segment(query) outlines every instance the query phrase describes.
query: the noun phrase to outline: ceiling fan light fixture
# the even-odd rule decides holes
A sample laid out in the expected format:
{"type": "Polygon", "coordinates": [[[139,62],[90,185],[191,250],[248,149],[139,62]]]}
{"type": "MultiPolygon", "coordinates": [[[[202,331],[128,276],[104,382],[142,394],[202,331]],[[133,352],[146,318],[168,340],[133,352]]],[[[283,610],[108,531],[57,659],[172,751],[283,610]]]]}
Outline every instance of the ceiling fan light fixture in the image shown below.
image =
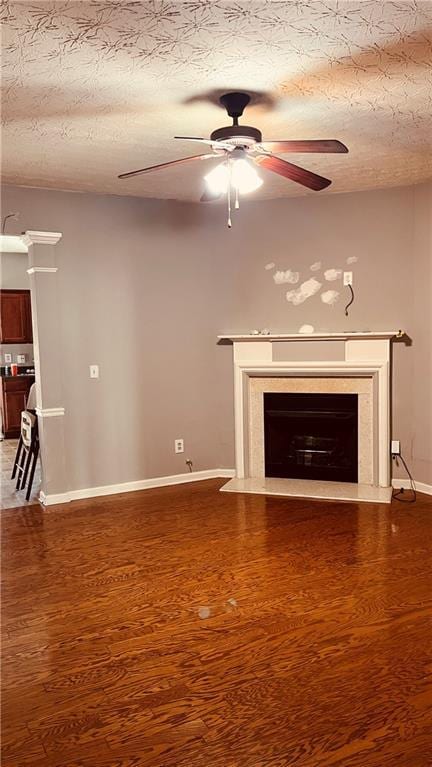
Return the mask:
{"type": "Polygon", "coordinates": [[[215,195],[221,195],[227,192],[229,184],[229,170],[226,163],[221,163],[211,170],[204,178],[210,192],[215,195]]]}
{"type": "Polygon", "coordinates": [[[253,166],[245,159],[238,159],[233,162],[231,174],[231,182],[234,188],[241,194],[246,194],[256,190],[264,183],[253,166]]]}
{"type": "Polygon", "coordinates": [[[211,193],[217,195],[222,195],[226,193],[230,184],[239,194],[246,194],[254,191],[260,187],[263,182],[253,166],[245,159],[231,159],[215,167],[204,177],[208,188],[211,193]]]}

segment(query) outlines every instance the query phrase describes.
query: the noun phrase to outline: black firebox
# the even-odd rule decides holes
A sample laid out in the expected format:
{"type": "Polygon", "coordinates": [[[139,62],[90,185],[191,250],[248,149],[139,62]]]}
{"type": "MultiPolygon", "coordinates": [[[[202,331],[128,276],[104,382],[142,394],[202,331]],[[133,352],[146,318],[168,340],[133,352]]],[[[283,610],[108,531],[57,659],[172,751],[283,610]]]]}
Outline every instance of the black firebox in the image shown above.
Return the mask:
{"type": "Polygon", "coordinates": [[[350,482],[358,482],[358,394],[334,394],[264,393],[265,466],[265,476],[270,477],[280,477],[350,482]]]}

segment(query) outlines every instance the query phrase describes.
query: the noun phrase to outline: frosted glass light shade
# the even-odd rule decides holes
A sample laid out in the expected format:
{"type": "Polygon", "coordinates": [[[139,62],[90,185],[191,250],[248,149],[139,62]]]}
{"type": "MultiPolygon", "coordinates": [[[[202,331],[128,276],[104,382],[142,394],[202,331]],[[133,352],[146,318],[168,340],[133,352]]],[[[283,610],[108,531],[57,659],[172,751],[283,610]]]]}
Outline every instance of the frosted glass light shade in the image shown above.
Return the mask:
{"type": "Polygon", "coordinates": [[[259,188],[263,182],[252,165],[246,159],[238,159],[236,160],[229,160],[230,168],[227,163],[223,163],[217,166],[204,177],[208,187],[211,192],[216,195],[226,193],[230,182],[230,174],[231,176],[231,184],[241,194],[249,193],[259,188]]]}
{"type": "Polygon", "coordinates": [[[254,191],[260,187],[263,182],[252,165],[246,159],[239,159],[233,163],[231,179],[233,186],[242,194],[248,193],[254,191]]]}
{"type": "Polygon", "coordinates": [[[216,195],[226,193],[229,185],[229,171],[226,163],[222,163],[214,168],[204,177],[210,192],[216,195]]]}

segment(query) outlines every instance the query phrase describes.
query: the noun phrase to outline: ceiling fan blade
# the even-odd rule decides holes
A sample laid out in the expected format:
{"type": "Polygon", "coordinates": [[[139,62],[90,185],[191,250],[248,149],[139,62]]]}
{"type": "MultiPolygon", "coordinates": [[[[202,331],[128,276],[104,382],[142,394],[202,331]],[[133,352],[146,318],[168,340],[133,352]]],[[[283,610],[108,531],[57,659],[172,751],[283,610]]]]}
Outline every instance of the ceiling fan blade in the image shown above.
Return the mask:
{"type": "Polygon", "coordinates": [[[187,163],[196,160],[204,160],[212,158],[216,158],[217,156],[213,154],[203,154],[188,157],[152,166],[121,174],[117,177],[120,179],[130,178],[131,177],[149,172],[165,168],[179,164],[187,163]]]}
{"type": "Polygon", "coordinates": [[[220,199],[222,195],[221,193],[214,193],[207,189],[206,188],[200,199],[200,202],[211,202],[216,201],[220,199]]]}
{"type": "Polygon", "coordinates": [[[330,185],[331,181],[312,172],[293,164],[274,156],[266,155],[259,155],[252,158],[255,163],[269,170],[296,182],[315,191],[322,190],[330,185]]]}
{"type": "Polygon", "coordinates": [[[200,142],[208,144],[212,144],[213,142],[209,139],[202,138],[200,137],[180,136],[174,136],[174,139],[185,140],[197,142],[200,142]]]}
{"type": "Polygon", "coordinates": [[[269,141],[261,142],[256,148],[262,148],[269,151],[274,152],[319,153],[348,153],[348,148],[341,142],[337,140],[291,140],[287,141],[269,141]]]}
{"type": "Polygon", "coordinates": [[[234,149],[234,145],[227,142],[216,140],[207,139],[195,137],[183,136],[175,136],[174,139],[186,140],[191,141],[203,143],[211,146],[215,149],[221,149],[232,150],[234,149]]]}

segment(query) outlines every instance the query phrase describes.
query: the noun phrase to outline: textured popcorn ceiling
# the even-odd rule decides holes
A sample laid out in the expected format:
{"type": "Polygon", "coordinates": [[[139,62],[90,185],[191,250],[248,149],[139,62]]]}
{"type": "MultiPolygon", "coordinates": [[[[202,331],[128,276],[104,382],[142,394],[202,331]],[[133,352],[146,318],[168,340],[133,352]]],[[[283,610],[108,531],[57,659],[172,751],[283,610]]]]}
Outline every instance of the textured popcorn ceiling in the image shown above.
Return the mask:
{"type": "MultiPolygon", "coordinates": [[[[8,183],[150,197],[198,200],[203,188],[204,163],[168,170],[127,181],[116,180],[117,173],[206,151],[198,145],[173,141],[177,134],[208,136],[213,129],[229,122],[224,112],[213,103],[216,95],[231,89],[247,89],[263,95],[246,113],[246,123],[259,127],[266,139],[338,138],[349,146],[350,155],[292,155],[284,157],[334,179],[328,193],[419,182],[431,177],[432,97],[432,2],[419,0],[387,2],[378,0],[290,0],[225,2],[221,0],[130,2],[123,0],[88,0],[84,2],[35,0],[31,2],[3,2],[1,8],[3,28],[3,179],[8,183]]],[[[279,197],[313,193],[260,168],[265,183],[254,197],[279,197]]]]}

